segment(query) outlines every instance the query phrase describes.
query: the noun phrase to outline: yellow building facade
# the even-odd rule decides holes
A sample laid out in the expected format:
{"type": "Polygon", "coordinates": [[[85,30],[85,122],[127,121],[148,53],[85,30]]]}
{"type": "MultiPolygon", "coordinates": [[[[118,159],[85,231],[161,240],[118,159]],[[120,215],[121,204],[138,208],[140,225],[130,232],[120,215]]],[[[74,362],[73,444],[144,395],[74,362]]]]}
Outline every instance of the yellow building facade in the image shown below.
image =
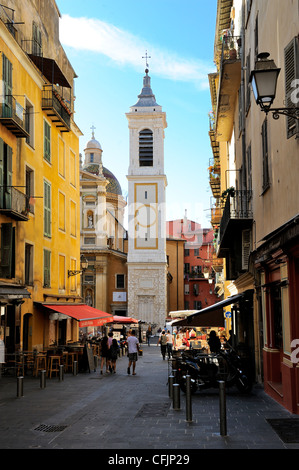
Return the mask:
{"type": "Polygon", "coordinates": [[[68,277],[68,270],[80,270],[80,192],[79,169],[79,137],[81,133],[73,119],[74,104],[73,88],[75,73],[59,42],[59,12],[55,0],[48,0],[41,5],[33,0],[20,2],[6,0],[0,7],[1,77],[2,81],[0,129],[1,159],[1,205],[0,209],[1,243],[0,301],[1,307],[1,337],[8,353],[20,350],[41,350],[45,347],[78,339],[77,323],[69,317],[52,320],[51,311],[44,306],[51,303],[80,302],[80,276],[68,277]]]}

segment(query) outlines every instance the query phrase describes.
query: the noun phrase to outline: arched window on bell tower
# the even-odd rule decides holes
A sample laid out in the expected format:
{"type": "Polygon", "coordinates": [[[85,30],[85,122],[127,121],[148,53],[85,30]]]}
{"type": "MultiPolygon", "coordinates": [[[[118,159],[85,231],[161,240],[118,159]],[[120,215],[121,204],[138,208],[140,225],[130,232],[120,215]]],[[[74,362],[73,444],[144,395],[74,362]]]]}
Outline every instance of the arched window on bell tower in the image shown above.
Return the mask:
{"type": "Polygon", "coordinates": [[[139,132],[139,163],[140,167],[149,166],[153,166],[153,132],[149,129],[145,129],[139,132]]]}

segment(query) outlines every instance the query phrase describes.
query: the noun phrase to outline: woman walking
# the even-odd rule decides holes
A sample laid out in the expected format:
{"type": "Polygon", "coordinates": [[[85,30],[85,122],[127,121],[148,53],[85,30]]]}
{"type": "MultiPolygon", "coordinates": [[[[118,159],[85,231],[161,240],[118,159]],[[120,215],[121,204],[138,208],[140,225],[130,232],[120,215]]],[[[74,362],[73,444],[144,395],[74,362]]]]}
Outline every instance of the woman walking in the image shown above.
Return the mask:
{"type": "Polygon", "coordinates": [[[118,352],[119,348],[117,340],[114,338],[112,341],[111,348],[110,346],[110,351],[111,367],[110,372],[116,373],[116,361],[118,356],[118,352]]]}
{"type": "Polygon", "coordinates": [[[105,362],[106,364],[106,373],[108,373],[109,357],[109,353],[108,338],[109,337],[105,336],[102,338],[101,345],[101,376],[103,373],[103,366],[105,362]]]}

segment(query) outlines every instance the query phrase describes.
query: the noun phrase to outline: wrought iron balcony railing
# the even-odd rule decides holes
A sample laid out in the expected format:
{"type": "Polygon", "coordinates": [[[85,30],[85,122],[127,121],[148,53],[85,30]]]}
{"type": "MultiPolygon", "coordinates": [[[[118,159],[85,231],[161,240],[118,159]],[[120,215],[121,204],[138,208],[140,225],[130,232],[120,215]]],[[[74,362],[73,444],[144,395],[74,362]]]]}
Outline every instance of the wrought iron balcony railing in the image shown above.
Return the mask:
{"type": "Polygon", "coordinates": [[[15,187],[11,186],[0,186],[0,212],[16,220],[29,220],[29,197],[23,193],[15,187]]]}
{"type": "Polygon", "coordinates": [[[15,135],[18,137],[28,137],[29,135],[25,128],[25,115],[24,108],[17,101],[12,95],[5,95],[3,101],[0,105],[0,123],[3,125],[15,135]]]}
{"type": "Polygon", "coordinates": [[[241,58],[241,37],[237,36],[227,36],[223,38],[221,57],[221,63],[225,60],[240,60],[241,58]]]}
{"type": "Polygon", "coordinates": [[[225,205],[220,225],[220,244],[223,239],[224,235],[231,220],[250,220],[253,218],[252,203],[252,191],[244,190],[235,190],[232,194],[228,194],[225,205]]]}
{"type": "Polygon", "coordinates": [[[42,95],[42,109],[46,111],[47,115],[50,117],[57,127],[61,128],[62,132],[66,132],[70,131],[70,120],[71,112],[70,110],[58,93],[57,93],[52,85],[44,85],[42,95]]]}

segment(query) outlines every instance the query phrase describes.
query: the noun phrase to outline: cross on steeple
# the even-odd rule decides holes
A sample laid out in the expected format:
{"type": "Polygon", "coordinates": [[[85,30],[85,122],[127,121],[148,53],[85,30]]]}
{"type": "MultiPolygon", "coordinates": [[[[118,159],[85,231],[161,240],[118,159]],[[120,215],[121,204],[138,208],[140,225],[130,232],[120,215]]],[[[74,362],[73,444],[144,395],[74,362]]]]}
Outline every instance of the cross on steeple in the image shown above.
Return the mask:
{"type": "Polygon", "coordinates": [[[148,61],[149,58],[150,60],[151,56],[148,56],[147,51],[146,49],[146,55],[141,58],[145,58],[146,60],[146,68],[149,68],[148,61]]]}
{"type": "Polygon", "coordinates": [[[96,138],[95,137],[94,134],[94,130],[97,128],[93,125],[91,128],[92,132],[92,139],[96,138]]]}

